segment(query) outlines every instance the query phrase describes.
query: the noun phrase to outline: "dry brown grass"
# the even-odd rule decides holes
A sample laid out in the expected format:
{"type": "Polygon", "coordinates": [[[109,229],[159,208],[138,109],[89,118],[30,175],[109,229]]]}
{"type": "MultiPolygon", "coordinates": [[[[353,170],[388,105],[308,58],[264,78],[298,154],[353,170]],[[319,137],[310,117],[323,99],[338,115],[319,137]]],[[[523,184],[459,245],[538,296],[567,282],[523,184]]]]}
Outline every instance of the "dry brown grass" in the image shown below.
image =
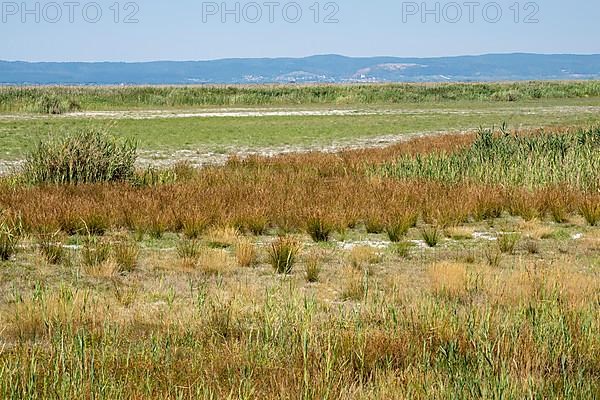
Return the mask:
{"type": "Polygon", "coordinates": [[[197,268],[206,275],[224,275],[233,271],[234,261],[232,257],[225,250],[219,249],[203,248],[200,252],[200,254],[197,260],[197,268]]]}
{"type": "Polygon", "coordinates": [[[240,237],[240,232],[235,228],[228,226],[212,227],[206,234],[206,239],[209,245],[209,246],[217,248],[225,248],[234,246],[240,237]]]}
{"type": "Polygon", "coordinates": [[[257,251],[255,245],[251,241],[247,239],[242,238],[238,239],[235,245],[235,255],[238,266],[246,268],[255,266],[258,262],[258,258],[257,251]]]}
{"type": "Polygon", "coordinates": [[[467,289],[467,285],[468,271],[473,268],[471,265],[454,262],[442,262],[440,263],[436,263],[430,266],[427,271],[427,275],[429,280],[431,289],[435,294],[447,296],[453,298],[464,296],[467,289]]]}
{"type": "Polygon", "coordinates": [[[183,232],[190,238],[198,237],[208,228],[206,239],[218,247],[233,246],[238,236],[233,226],[262,235],[268,225],[286,232],[304,230],[311,219],[318,214],[326,225],[340,230],[363,223],[380,231],[399,225],[396,216],[419,216],[427,223],[444,227],[455,226],[471,218],[478,220],[496,217],[504,211],[530,220],[534,217],[564,220],[581,210],[591,210],[591,195],[565,187],[530,190],[464,183],[451,185],[423,180],[374,179],[368,176],[366,169],[402,154],[423,154],[434,151],[450,151],[472,143],[472,135],[448,135],[441,138],[421,138],[387,148],[343,152],[336,154],[313,153],[284,155],[271,158],[251,157],[245,160],[231,160],[226,166],[200,169],[181,182],[150,187],[133,187],[127,184],[30,187],[11,187],[0,190],[0,203],[11,215],[21,215],[26,230],[62,230],[69,233],[83,229],[82,221],[102,221],[97,226],[143,230],[158,238],[166,231],[183,232]]]}
{"type": "Polygon", "coordinates": [[[119,272],[120,268],[116,261],[112,259],[108,259],[100,263],[91,265],[89,265],[84,267],[87,274],[92,277],[101,278],[112,278],[116,276],[119,272]]]}
{"type": "Polygon", "coordinates": [[[382,256],[377,250],[372,247],[368,246],[355,246],[348,252],[347,257],[349,266],[358,271],[366,271],[371,272],[371,267],[375,264],[381,262],[382,256]]]}

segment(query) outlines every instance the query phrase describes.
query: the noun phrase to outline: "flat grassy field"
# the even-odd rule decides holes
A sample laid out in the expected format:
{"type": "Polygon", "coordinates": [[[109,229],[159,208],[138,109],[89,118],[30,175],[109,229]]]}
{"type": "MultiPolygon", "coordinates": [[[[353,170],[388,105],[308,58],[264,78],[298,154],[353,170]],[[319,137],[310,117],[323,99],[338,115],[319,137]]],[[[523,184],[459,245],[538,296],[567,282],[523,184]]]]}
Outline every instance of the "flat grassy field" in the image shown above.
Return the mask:
{"type": "MultiPolygon", "coordinates": [[[[274,116],[172,117],[142,118],[126,114],[117,118],[110,114],[91,117],[69,116],[39,116],[27,114],[17,114],[15,118],[0,115],[0,139],[1,157],[5,159],[19,159],[40,140],[86,127],[103,127],[111,130],[114,134],[136,140],[141,150],[164,157],[177,150],[225,153],[235,153],[242,150],[260,150],[287,147],[302,149],[336,145],[341,147],[388,136],[449,131],[472,130],[482,126],[487,127],[498,126],[505,122],[512,128],[551,126],[590,126],[600,122],[600,98],[549,100],[515,102],[471,102],[461,101],[448,104],[432,103],[369,107],[356,107],[356,115],[284,115],[294,109],[279,110],[283,115],[274,116]]],[[[204,110],[175,110],[176,115],[204,110]]],[[[345,110],[333,106],[332,110],[345,110]]]]}
{"type": "MultiPolygon", "coordinates": [[[[0,399],[421,399],[540,398],[594,399],[600,397],[600,134],[597,118],[598,97],[584,97],[595,90],[593,84],[532,84],[477,87],[485,101],[469,99],[476,94],[469,85],[439,88],[407,87],[422,97],[464,95],[448,103],[366,104],[345,109],[376,109],[376,114],[336,115],[153,118],[32,114],[16,109],[0,116],[6,158],[18,159],[31,152],[20,169],[0,177],[0,399]],[[244,148],[311,148],[389,135],[468,129],[474,132],[415,137],[370,148],[234,157],[219,165],[195,168],[186,163],[139,169],[134,139],[140,143],[140,153],[212,148],[234,153],[244,148]],[[513,101],[488,100],[510,95],[513,101]]],[[[85,110],[120,93],[114,87],[95,97],[84,91],[77,100],[85,110]]],[[[384,97],[395,94],[384,86],[361,90],[384,97]]],[[[335,87],[335,96],[360,93],[335,87]]],[[[318,100],[313,89],[295,94],[318,100]]],[[[122,96],[129,101],[132,89],[125,89],[122,96]]],[[[276,89],[266,88],[268,99],[276,89]]]]}

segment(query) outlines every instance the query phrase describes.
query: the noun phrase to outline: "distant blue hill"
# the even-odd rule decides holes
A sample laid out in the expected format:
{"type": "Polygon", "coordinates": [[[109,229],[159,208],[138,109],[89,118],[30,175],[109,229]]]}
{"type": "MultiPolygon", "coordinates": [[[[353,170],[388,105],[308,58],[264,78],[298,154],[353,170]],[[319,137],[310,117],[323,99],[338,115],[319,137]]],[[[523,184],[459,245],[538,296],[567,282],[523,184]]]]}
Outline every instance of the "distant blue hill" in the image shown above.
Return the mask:
{"type": "Polygon", "coordinates": [[[51,63],[37,63],[0,61],[0,84],[80,84],[91,85],[146,84],[240,84],[263,83],[338,83],[361,82],[423,82],[549,80],[571,80],[600,79],[600,55],[489,54],[489,55],[433,58],[408,58],[386,57],[355,58],[336,55],[322,55],[303,58],[243,59],[227,59],[208,61],[173,62],[169,61],[134,63],[104,62],[81,63],[77,62],[51,63]]]}

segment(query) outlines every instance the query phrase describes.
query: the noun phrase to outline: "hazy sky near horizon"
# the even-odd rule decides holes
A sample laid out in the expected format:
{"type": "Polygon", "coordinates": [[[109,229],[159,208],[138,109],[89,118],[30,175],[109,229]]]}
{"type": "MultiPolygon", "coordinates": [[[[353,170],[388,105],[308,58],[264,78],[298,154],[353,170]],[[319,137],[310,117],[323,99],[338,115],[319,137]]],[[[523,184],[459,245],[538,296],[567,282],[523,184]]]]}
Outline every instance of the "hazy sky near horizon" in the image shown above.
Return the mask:
{"type": "Polygon", "coordinates": [[[519,52],[554,53],[600,53],[600,2],[588,0],[574,0],[568,3],[559,0],[521,1],[421,1],[409,2],[384,0],[302,1],[223,1],[207,2],[188,0],[169,2],[163,0],[123,1],[33,1],[21,0],[16,2],[0,2],[0,59],[34,61],[138,61],[161,60],[199,60],[246,57],[299,57],[317,54],[341,54],[351,56],[371,56],[428,57],[473,54],[519,52]]]}

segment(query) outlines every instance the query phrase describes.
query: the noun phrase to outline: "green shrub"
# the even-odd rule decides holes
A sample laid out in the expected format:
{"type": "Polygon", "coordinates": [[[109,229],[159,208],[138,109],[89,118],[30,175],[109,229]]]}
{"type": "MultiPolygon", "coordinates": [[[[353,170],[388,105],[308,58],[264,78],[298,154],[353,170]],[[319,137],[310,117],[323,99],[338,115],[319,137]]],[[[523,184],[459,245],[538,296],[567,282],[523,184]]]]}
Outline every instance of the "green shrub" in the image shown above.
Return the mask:
{"type": "Polygon", "coordinates": [[[23,175],[26,181],[31,184],[49,183],[54,184],[73,184],[103,182],[130,181],[134,178],[134,166],[136,158],[136,144],[129,140],[120,140],[103,131],[92,129],[88,129],[50,139],[39,143],[35,149],[27,155],[23,169],[23,175]]]}

